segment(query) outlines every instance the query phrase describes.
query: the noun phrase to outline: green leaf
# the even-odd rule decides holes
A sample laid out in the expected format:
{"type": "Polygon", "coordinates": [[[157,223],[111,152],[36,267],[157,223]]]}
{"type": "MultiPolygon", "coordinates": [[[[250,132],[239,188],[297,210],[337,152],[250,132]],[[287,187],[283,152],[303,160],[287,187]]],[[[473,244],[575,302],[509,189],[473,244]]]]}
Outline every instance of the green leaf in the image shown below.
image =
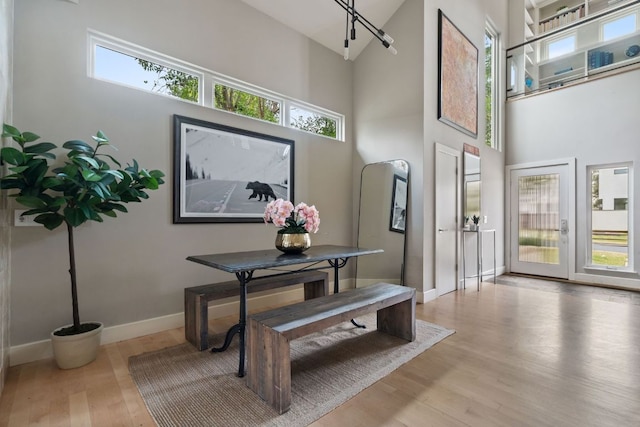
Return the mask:
{"type": "Polygon", "coordinates": [[[16,128],[12,126],[7,124],[3,124],[3,130],[2,137],[10,137],[14,139],[18,138],[22,139],[22,135],[20,131],[16,128]]]}
{"type": "Polygon", "coordinates": [[[104,215],[115,218],[116,216],[117,218],[117,214],[113,211],[112,210],[110,211],[106,211],[102,212],[104,215]]]}
{"type": "Polygon", "coordinates": [[[23,137],[25,143],[33,142],[34,141],[40,138],[40,136],[34,133],[26,131],[27,132],[22,133],[22,137],[23,137]]]}
{"type": "Polygon", "coordinates": [[[42,180],[42,184],[43,188],[50,189],[57,187],[64,184],[63,180],[56,177],[46,177],[42,180]]]}
{"type": "Polygon", "coordinates": [[[15,148],[11,147],[5,147],[0,150],[0,159],[5,162],[15,165],[21,165],[27,162],[27,157],[20,151],[15,148]]]}
{"type": "Polygon", "coordinates": [[[96,155],[107,157],[115,164],[119,167],[121,167],[121,163],[116,159],[112,156],[107,154],[98,154],[96,155]]]}
{"type": "Polygon", "coordinates": [[[117,178],[120,179],[124,179],[123,173],[117,170],[106,170],[105,173],[112,175],[117,178]]]}
{"type": "Polygon", "coordinates": [[[92,170],[88,169],[82,169],[81,173],[85,181],[93,182],[97,182],[102,178],[92,170]]]}
{"type": "Polygon", "coordinates": [[[159,185],[156,179],[154,178],[145,178],[141,181],[145,187],[151,190],[155,190],[159,188],[159,185]]]}
{"type": "Polygon", "coordinates": [[[98,162],[94,159],[90,157],[83,155],[79,155],[75,158],[78,159],[79,159],[89,164],[96,169],[98,169],[100,168],[98,162]]]}
{"type": "Polygon", "coordinates": [[[15,166],[17,167],[13,167],[7,168],[11,171],[17,173],[15,174],[19,174],[23,172],[28,169],[28,166],[15,166]]]}
{"type": "Polygon", "coordinates": [[[92,154],[94,150],[90,145],[83,141],[79,140],[71,140],[69,141],[68,141],[63,144],[63,148],[70,150],[73,150],[92,154]]]}
{"type": "Polygon", "coordinates": [[[74,208],[67,206],[64,210],[64,216],[66,220],[72,227],[76,227],[80,225],[85,222],[87,218],[83,212],[80,208],[74,208]]]}
{"type": "Polygon", "coordinates": [[[0,180],[0,189],[23,189],[25,186],[24,180],[20,179],[5,177],[0,180]]]}
{"type": "Polygon", "coordinates": [[[58,147],[54,144],[49,142],[43,142],[41,143],[35,144],[24,148],[24,152],[29,153],[45,153],[58,147]]]}
{"type": "Polygon", "coordinates": [[[27,207],[36,209],[41,208],[43,208],[47,206],[45,202],[40,199],[39,197],[27,196],[19,196],[15,198],[17,202],[27,207]]]}
{"type": "Polygon", "coordinates": [[[46,214],[39,215],[34,218],[34,222],[42,224],[49,230],[53,230],[62,224],[65,218],[61,215],[56,213],[44,213],[46,214]]]}
{"type": "Polygon", "coordinates": [[[91,137],[97,142],[102,145],[107,143],[110,141],[109,140],[103,132],[99,130],[96,135],[91,137]]]}

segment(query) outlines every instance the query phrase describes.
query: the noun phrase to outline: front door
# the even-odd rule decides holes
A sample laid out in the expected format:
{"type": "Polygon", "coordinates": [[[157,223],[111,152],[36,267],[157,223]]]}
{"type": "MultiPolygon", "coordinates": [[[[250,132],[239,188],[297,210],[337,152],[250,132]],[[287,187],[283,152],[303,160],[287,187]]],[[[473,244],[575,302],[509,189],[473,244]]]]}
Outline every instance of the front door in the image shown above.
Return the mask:
{"type": "Polygon", "coordinates": [[[555,165],[518,169],[512,169],[510,175],[510,241],[510,268],[512,272],[561,278],[569,278],[568,256],[569,238],[569,178],[569,165],[555,165]]]}
{"type": "Polygon", "coordinates": [[[458,275],[457,271],[458,243],[459,235],[458,216],[459,198],[458,167],[460,160],[460,152],[440,144],[436,144],[435,165],[435,245],[434,249],[435,257],[435,283],[438,296],[448,293],[456,289],[458,275]]]}

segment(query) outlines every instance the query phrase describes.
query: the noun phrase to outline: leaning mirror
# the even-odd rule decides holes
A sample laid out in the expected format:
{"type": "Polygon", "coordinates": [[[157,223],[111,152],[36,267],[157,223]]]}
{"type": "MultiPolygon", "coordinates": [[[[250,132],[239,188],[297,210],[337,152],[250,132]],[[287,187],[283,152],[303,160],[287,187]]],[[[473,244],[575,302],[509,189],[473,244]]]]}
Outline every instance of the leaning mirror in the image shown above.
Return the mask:
{"type": "Polygon", "coordinates": [[[358,247],[384,249],[383,253],[358,258],[356,264],[356,287],[361,287],[380,282],[403,284],[405,259],[405,232],[407,224],[407,211],[409,176],[409,164],[404,160],[393,160],[382,162],[364,165],[361,175],[360,197],[358,225],[358,247]]]}
{"type": "Polygon", "coordinates": [[[481,208],[480,204],[481,196],[481,185],[480,162],[479,151],[477,147],[469,146],[465,145],[464,158],[463,156],[464,168],[464,215],[470,222],[473,215],[480,217],[481,208]]]}

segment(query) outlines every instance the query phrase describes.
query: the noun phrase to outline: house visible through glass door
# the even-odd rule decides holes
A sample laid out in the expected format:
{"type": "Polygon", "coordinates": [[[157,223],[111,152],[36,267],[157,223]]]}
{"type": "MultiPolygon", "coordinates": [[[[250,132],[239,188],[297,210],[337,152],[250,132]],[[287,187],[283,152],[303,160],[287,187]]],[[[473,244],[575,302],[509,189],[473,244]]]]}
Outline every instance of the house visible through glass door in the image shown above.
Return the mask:
{"type": "Polygon", "coordinates": [[[568,240],[569,224],[568,220],[567,173],[568,165],[560,165],[511,170],[511,242],[510,246],[511,254],[510,270],[514,272],[560,278],[568,278],[568,240]]]}

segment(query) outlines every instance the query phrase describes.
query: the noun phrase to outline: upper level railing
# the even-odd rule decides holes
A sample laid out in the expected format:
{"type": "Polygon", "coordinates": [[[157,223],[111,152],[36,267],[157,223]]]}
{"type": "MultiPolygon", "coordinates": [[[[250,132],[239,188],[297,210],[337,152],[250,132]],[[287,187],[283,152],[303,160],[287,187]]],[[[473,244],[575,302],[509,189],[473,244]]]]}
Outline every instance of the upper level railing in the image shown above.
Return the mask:
{"type": "Polygon", "coordinates": [[[565,86],[597,77],[601,77],[631,66],[640,67],[640,0],[636,0],[580,20],[572,24],[530,40],[507,50],[507,98],[518,97],[565,86]]]}

